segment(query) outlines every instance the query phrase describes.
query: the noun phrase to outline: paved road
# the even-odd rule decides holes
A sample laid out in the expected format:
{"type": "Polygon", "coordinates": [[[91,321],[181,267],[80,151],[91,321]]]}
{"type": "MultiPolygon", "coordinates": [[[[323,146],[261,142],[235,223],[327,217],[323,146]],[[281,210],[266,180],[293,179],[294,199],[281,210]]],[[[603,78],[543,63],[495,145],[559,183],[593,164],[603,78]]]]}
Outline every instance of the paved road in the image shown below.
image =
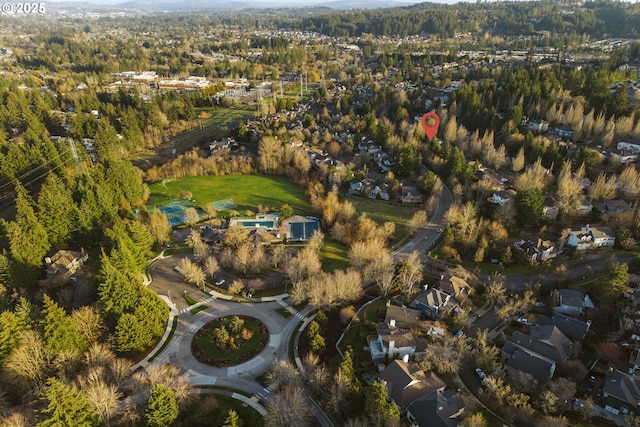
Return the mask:
{"type": "MultiPolygon", "coordinates": [[[[173,311],[180,313],[176,329],[169,343],[164,349],[150,364],[172,364],[186,373],[194,386],[209,385],[232,388],[261,401],[268,402],[272,396],[271,390],[256,382],[255,378],[267,371],[276,360],[289,360],[288,345],[292,336],[298,329],[300,323],[313,311],[313,307],[307,307],[286,319],[277,310],[288,304],[286,300],[264,303],[240,303],[214,298],[186,283],[174,269],[182,255],[158,260],[149,270],[153,280],[148,287],[163,297],[170,297],[173,311]],[[207,323],[217,318],[229,315],[245,315],[255,317],[264,323],[270,334],[266,348],[252,359],[239,365],[228,367],[215,367],[199,362],[191,353],[191,341],[196,332],[207,323]],[[188,304],[182,295],[185,291],[197,301],[205,301],[208,308],[195,314],[185,310],[188,304]]],[[[309,394],[307,393],[312,412],[321,427],[336,427],[309,394]]]]}
{"type": "Polygon", "coordinates": [[[430,250],[434,243],[443,232],[444,222],[444,215],[453,202],[453,199],[450,191],[443,183],[441,194],[437,201],[436,207],[426,227],[419,232],[409,241],[405,243],[391,254],[397,259],[406,259],[413,251],[417,251],[423,260],[426,259],[426,253],[430,250]]]}

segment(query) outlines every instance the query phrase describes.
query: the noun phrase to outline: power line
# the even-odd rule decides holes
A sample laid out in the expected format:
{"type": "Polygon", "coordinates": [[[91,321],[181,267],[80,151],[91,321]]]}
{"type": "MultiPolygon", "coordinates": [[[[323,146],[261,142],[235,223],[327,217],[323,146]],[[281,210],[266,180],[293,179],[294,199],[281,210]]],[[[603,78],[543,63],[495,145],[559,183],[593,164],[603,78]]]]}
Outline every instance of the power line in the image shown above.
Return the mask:
{"type": "MultiPolygon", "coordinates": [[[[0,191],[9,186],[14,185],[19,181],[24,187],[25,183],[22,181],[26,177],[45,167],[54,161],[54,157],[44,163],[28,171],[18,177],[13,178],[8,182],[0,186],[0,191]]],[[[55,170],[61,166],[59,165],[64,165],[64,162],[60,155],[68,154],[72,151],[68,148],[63,152],[58,154],[58,159],[60,160],[60,164],[53,168],[49,169],[43,174],[35,178],[28,181],[28,185],[36,181],[50,172],[55,170]]]]}

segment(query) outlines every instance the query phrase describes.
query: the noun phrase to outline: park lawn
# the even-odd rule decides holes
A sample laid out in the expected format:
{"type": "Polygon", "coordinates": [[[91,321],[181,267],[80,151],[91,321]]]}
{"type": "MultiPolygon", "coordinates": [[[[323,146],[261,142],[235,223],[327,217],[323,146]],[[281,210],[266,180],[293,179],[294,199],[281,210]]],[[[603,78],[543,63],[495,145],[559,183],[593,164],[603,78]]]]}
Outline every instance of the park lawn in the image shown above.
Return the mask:
{"type": "Polygon", "coordinates": [[[349,263],[348,248],[339,242],[326,235],[325,236],[324,242],[320,252],[322,260],[322,269],[326,272],[332,272],[338,269],[342,269],[348,267],[349,263]]]}
{"type": "Polygon", "coordinates": [[[173,201],[181,200],[177,195],[182,190],[190,191],[196,204],[203,206],[209,203],[225,199],[232,200],[237,207],[233,209],[243,214],[247,209],[257,213],[259,206],[267,206],[277,211],[281,205],[286,203],[294,209],[294,213],[305,215],[311,213],[311,208],[303,189],[284,177],[273,177],[250,175],[225,175],[223,176],[203,176],[164,180],[150,185],[150,206],[163,205],[173,201]]]}
{"type": "Polygon", "coordinates": [[[392,222],[396,224],[396,229],[391,242],[392,246],[397,243],[408,234],[407,224],[415,212],[421,209],[417,207],[410,207],[386,203],[380,201],[376,201],[351,197],[347,199],[356,209],[358,213],[365,213],[373,220],[380,225],[386,222],[392,222]]]}
{"type": "Polygon", "coordinates": [[[238,400],[234,399],[230,396],[224,394],[212,393],[207,393],[208,388],[220,390],[222,393],[226,392],[230,393],[233,391],[218,387],[205,387],[200,387],[202,393],[198,394],[191,405],[185,410],[181,412],[180,420],[183,425],[209,425],[222,426],[224,423],[230,409],[235,410],[245,426],[258,427],[262,427],[264,424],[262,416],[251,407],[238,400]],[[215,398],[215,403],[210,402],[215,398]]]}

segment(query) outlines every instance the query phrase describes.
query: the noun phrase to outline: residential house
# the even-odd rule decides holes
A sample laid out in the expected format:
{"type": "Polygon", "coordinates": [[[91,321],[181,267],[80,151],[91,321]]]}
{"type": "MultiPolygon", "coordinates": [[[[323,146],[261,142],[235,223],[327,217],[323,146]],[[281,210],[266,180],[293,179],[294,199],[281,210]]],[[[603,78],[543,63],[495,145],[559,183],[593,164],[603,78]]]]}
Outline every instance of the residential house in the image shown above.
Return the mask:
{"type": "Polygon", "coordinates": [[[592,212],[593,206],[590,199],[583,197],[578,203],[575,209],[575,213],[578,215],[587,215],[592,212]]]}
{"type": "Polygon", "coordinates": [[[416,342],[411,331],[397,327],[394,319],[388,323],[383,323],[379,324],[376,330],[377,335],[368,337],[370,353],[374,363],[379,363],[385,360],[385,357],[392,358],[398,356],[400,357],[411,356],[416,352],[416,342]]]}
{"type": "Polygon", "coordinates": [[[514,242],[514,247],[525,252],[529,262],[541,262],[554,258],[559,254],[552,242],[543,240],[538,237],[529,237],[531,238],[523,239],[515,243],[514,242]]]}
{"type": "Polygon", "coordinates": [[[417,363],[400,360],[393,360],[382,372],[378,374],[378,378],[386,384],[389,396],[402,410],[417,399],[434,391],[444,389],[446,384],[433,372],[424,372],[417,363]]]}
{"type": "Polygon", "coordinates": [[[375,185],[371,191],[370,192],[368,196],[370,199],[374,199],[389,200],[390,198],[390,186],[387,184],[383,183],[379,185],[375,185]]]}
{"type": "Polygon", "coordinates": [[[624,150],[624,151],[636,154],[640,154],[640,144],[637,144],[625,142],[618,142],[616,149],[620,150],[624,150]]]}
{"type": "Polygon", "coordinates": [[[556,200],[551,197],[545,197],[543,209],[542,213],[541,218],[545,220],[556,220],[558,216],[559,212],[559,208],[556,202],[556,200]]]}
{"type": "Polygon", "coordinates": [[[50,257],[46,257],[44,260],[46,267],[47,278],[49,282],[60,283],[67,281],[88,259],[88,254],[83,249],[80,251],[60,250],[58,251],[50,257]]]}
{"type": "Polygon", "coordinates": [[[631,207],[625,200],[619,199],[611,200],[596,204],[595,206],[599,213],[606,215],[614,215],[620,213],[629,212],[633,211],[631,207]]]}
{"type": "Polygon", "coordinates": [[[543,325],[554,325],[564,334],[577,340],[583,340],[589,330],[591,325],[590,319],[585,322],[573,317],[558,312],[554,312],[551,317],[541,316],[536,317],[536,324],[543,325]]]}
{"type": "Polygon", "coordinates": [[[509,203],[513,202],[517,194],[515,190],[511,189],[507,190],[495,192],[487,199],[489,202],[503,206],[509,203]]]}
{"type": "Polygon", "coordinates": [[[374,181],[370,179],[364,179],[362,180],[354,180],[350,182],[349,187],[348,194],[359,196],[367,196],[372,190],[374,186],[374,181]]]}
{"type": "Polygon", "coordinates": [[[531,327],[528,335],[518,331],[514,332],[509,341],[519,347],[525,348],[541,355],[549,358],[558,363],[566,361],[570,356],[573,348],[573,344],[569,338],[565,335],[554,325],[546,325],[536,324],[531,327]]]}
{"type": "Polygon", "coordinates": [[[553,308],[554,312],[572,316],[576,316],[584,314],[586,309],[592,309],[594,306],[588,295],[579,290],[569,289],[561,289],[559,292],[558,305],[553,308]]]}
{"type": "Polygon", "coordinates": [[[605,405],[603,409],[616,415],[632,413],[636,415],[640,415],[640,378],[631,375],[621,371],[617,370],[605,378],[604,384],[602,388],[602,397],[605,405]]]}
{"type": "Polygon", "coordinates": [[[567,241],[567,245],[574,247],[578,250],[581,250],[612,246],[615,242],[615,235],[610,227],[591,227],[588,225],[585,227],[581,227],[581,231],[571,231],[567,241]]]}
{"type": "Polygon", "coordinates": [[[542,325],[536,324],[530,328],[529,335],[516,331],[501,349],[501,357],[506,360],[506,366],[510,372],[518,371],[530,375],[535,379],[542,382],[550,380],[554,373],[556,364],[566,361],[571,355],[573,344],[555,325],[542,325]]]}
{"type": "MultiPolygon", "coordinates": [[[[516,347],[511,354],[503,352],[503,358],[506,354],[506,361],[505,368],[509,373],[521,372],[529,375],[536,380],[543,383],[548,382],[553,376],[556,366],[556,362],[551,359],[524,348],[516,347]]],[[[510,343],[509,341],[505,346],[510,343]]]]}
{"type": "Polygon", "coordinates": [[[464,412],[465,406],[464,402],[456,391],[439,389],[417,399],[407,407],[407,419],[410,423],[411,427],[456,427],[458,424],[457,418],[464,412]]]}
{"type": "Polygon", "coordinates": [[[450,303],[451,297],[450,295],[439,290],[438,289],[430,288],[414,299],[409,305],[409,307],[422,311],[427,317],[434,319],[445,313],[449,312],[454,306],[454,304],[450,303]]]}
{"type": "Polygon", "coordinates": [[[445,275],[442,275],[438,284],[440,291],[444,292],[454,298],[459,304],[468,298],[471,288],[471,286],[463,279],[459,277],[449,274],[445,275]]]}
{"type": "Polygon", "coordinates": [[[487,188],[493,191],[501,191],[505,190],[504,182],[499,179],[495,174],[489,173],[483,170],[478,170],[474,172],[475,179],[482,183],[483,188],[487,188]]]}
{"type": "Polygon", "coordinates": [[[422,203],[423,199],[422,195],[415,186],[403,185],[401,189],[401,194],[400,199],[401,203],[406,204],[418,204],[422,203]]]}
{"type": "Polygon", "coordinates": [[[545,121],[541,120],[540,121],[530,120],[527,124],[526,129],[535,133],[543,133],[548,131],[549,123],[545,121]]]}
{"type": "Polygon", "coordinates": [[[386,306],[385,323],[390,324],[393,320],[397,326],[401,328],[413,328],[419,326],[421,322],[421,317],[422,313],[418,310],[405,307],[400,307],[390,304],[386,306]]]}

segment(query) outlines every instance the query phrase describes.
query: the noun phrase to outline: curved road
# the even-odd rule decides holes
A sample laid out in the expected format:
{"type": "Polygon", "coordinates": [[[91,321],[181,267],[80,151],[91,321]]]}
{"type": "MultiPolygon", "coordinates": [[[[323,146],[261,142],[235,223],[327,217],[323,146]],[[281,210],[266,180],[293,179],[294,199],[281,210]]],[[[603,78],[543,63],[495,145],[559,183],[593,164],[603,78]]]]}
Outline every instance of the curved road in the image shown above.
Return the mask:
{"type": "Polygon", "coordinates": [[[453,198],[451,192],[443,182],[442,187],[434,212],[429,220],[429,223],[409,241],[405,243],[391,254],[397,259],[406,259],[413,251],[417,251],[421,258],[424,260],[427,253],[443,232],[444,222],[444,215],[453,202],[453,198]]]}
{"type": "MultiPolygon", "coordinates": [[[[234,389],[250,396],[253,401],[268,401],[271,397],[271,390],[254,380],[269,369],[276,360],[289,360],[289,340],[314,308],[308,306],[299,312],[288,306],[285,300],[269,302],[235,302],[210,296],[186,283],[174,269],[182,256],[160,258],[148,271],[153,278],[149,286],[169,304],[173,313],[180,317],[175,332],[162,352],[155,357],[153,361],[142,365],[146,368],[150,365],[172,364],[187,374],[192,384],[196,386],[212,385],[234,389]],[[259,354],[248,361],[232,367],[215,367],[199,362],[191,353],[191,340],[199,329],[210,321],[220,317],[231,315],[244,315],[257,318],[265,324],[269,333],[269,339],[267,345],[259,354]],[[188,310],[183,294],[187,294],[197,301],[205,302],[208,308],[195,314],[188,310]],[[285,318],[276,310],[286,307],[293,315],[285,318]]],[[[336,427],[310,395],[306,393],[312,412],[321,427],[336,427]]]]}

